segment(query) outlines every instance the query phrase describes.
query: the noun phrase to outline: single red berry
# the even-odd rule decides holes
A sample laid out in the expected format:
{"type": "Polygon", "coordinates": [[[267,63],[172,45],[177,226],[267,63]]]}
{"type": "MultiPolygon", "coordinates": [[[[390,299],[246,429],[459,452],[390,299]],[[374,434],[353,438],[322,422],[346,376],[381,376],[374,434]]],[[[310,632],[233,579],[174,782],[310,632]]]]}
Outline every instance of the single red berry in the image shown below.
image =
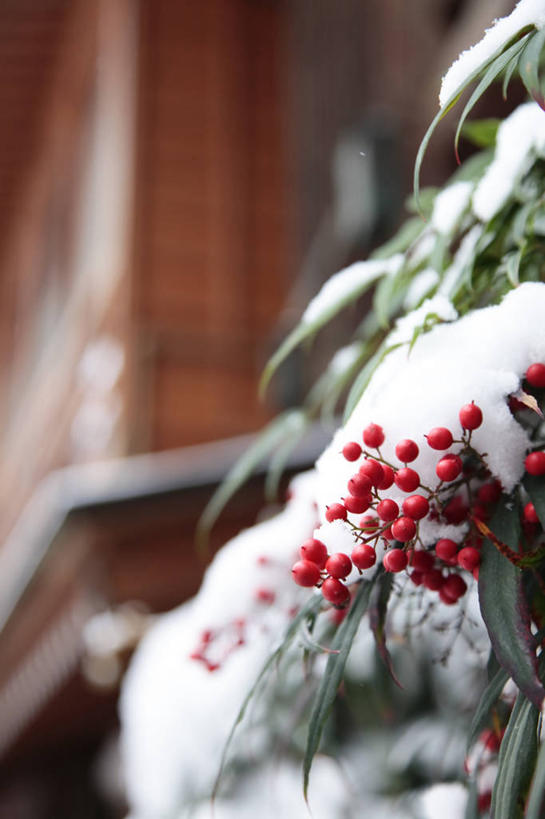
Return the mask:
{"type": "Polygon", "coordinates": [[[473,508],[472,513],[473,517],[481,521],[486,521],[490,517],[490,513],[487,507],[482,504],[476,503],[473,508]]]}
{"type": "Polygon", "coordinates": [[[438,450],[444,450],[449,448],[453,442],[453,437],[451,432],[447,428],[441,427],[436,427],[431,430],[426,437],[428,445],[433,449],[438,450]]]}
{"type": "Polygon", "coordinates": [[[442,515],[448,523],[454,524],[458,524],[466,520],[469,512],[468,506],[462,497],[458,495],[448,502],[442,511],[442,515]]]}
{"type": "Polygon", "coordinates": [[[381,532],[382,536],[385,540],[392,541],[396,539],[394,535],[393,536],[392,527],[390,526],[388,527],[381,532]]]}
{"type": "Polygon", "coordinates": [[[479,813],[484,813],[490,808],[492,800],[492,791],[489,789],[478,795],[477,808],[479,813]]]}
{"type": "Polygon", "coordinates": [[[445,579],[439,569],[431,569],[423,574],[423,585],[427,588],[432,591],[438,591],[443,585],[445,579]]]}
{"type": "Polygon", "coordinates": [[[446,605],[455,605],[458,599],[449,595],[443,585],[438,591],[439,599],[446,605]]]}
{"type": "Polygon", "coordinates": [[[343,448],[342,453],[345,459],[351,462],[356,461],[360,457],[362,453],[362,449],[360,445],[356,442],[348,442],[343,448]]]}
{"type": "Polygon", "coordinates": [[[337,608],[330,610],[330,620],[338,627],[343,621],[348,613],[349,607],[346,607],[342,609],[337,608]]]}
{"type": "Polygon", "coordinates": [[[414,585],[418,586],[422,585],[423,579],[423,572],[419,570],[415,570],[410,574],[410,578],[414,585]]]}
{"type": "Polygon", "coordinates": [[[347,587],[339,580],[329,576],[323,583],[321,589],[323,597],[329,602],[334,605],[339,606],[347,602],[350,598],[350,593],[347,587]]]}
{"type": "Polygon", "coordinates": [[[377,489],[381,490],[385,490],[391,487],[394,482],[395,473],[393,469],[388,465],[382,463],[383,476],[381,480],[376,485],[377,489]]]}
{"type": "Polygon", "coordinates": [[[396,455],[399,460],[404,463],[412,462],[418,457],[419,449],[416,443],[410,439],[404,439],[397,444],[395,448],[396,455]]]}
{"type": "Polygon", "coordinates": [[[328,558],[325,565],[325,569],[330,576],[339,579],[344,579],[349,575],[352,569],[352,562],[348,555],[341,553],[335,553],[328,558]]]}
{"type": "Polygon", "coordinates": [[[456,600],[463,596],[467,590],[467,584],[461,576],[457,574],[449,574],[445,580],[443,587],[444,592],[456,600]]]}
{"type": "Polygon", "coordinates": [[[502,491],[501,484],[497,481],[482,484],[477,493],[477,497],[480,502],[484,504],[491,504],[496,502],[500,498],[502,491]]]}
{"type": "Polygon", "coordinates": [[[367,476],[371,481],[374,486],[377,486],[383,478],[383,469],[380,463],[372,459],[365,459],[359,470],[360,475],[367,476]]]}
{"type": "Polygon", "coordinates": [[[401,549],[391,549],[384,554],[383,561],[383,566],[386,571],[395,573],[403,571],[406,567],[408,563],[407,553],[401,549]]]}
{"type": "Polygon", "coordinates": [[[370,568],[376,563],[376,553],[374,548],[368,544],[357,544],[354,548],[351,554],[352,562],[358,569],[363,570],[370,568]]]}
{"type": "Polygon", "coordinates": [[[503,731],[498,734],[495,730],[487,729],[482,731],[479,738],[484,747],[494,753],[498,753],[503,737],[503,731]]]}
{"type": "Polygon", "coordinates": [[[534,504],[532,502],[528,502],[525,506],[523,512],[523,517],[525,521],[534,524],[540,523],[534,504]]]}
{"type": "Polygon", "coordinates": [[[436,542],[435,550],[437,557],[449,564],[456,561],[456,557],[458,549],[458,544],[454,541],[447,538],[443,538],[436,542]]]}
{"type": "Polygon", "coordinates": [[[525,376],[528,383],[535,388],[541,388],[545,387],[545,364],[541,363],[534,363],[528,367],[525,376]]]}
{"type": "Polygon", "coordinates": [[[368,476],[357,473],[348,482],[347,487],[351,495],[358,497],[365,497],[370,491],[373,485],[371,480],[368,476]]]}
{"type": "Polygon", "coordinates": [[[458,552],[457,559],[458,564],[463,568],[469,571],[472,571],[480,565],[480,553],[475,547],[464,547],[458,552]]]}
{"type": "Polygon", "coordinates": [[[381,446],[385,439],[383,428],[377,424],[371,423],[363,430],[363,440],[366,446],[373,448],[377,448],[381,446]]]}
{"type": "Polygon", "coordinates": [[[359,522],[359,526],[362,530],[366,530],[367,532],[371,532],[379,528],[379,523],[377,518],[373,515],[366,515],[361,518],[359,522]]]}
{"type": "Polygon", "coordinates": [[[412,492],[416,490],[420,483],[420,477],[417,472],[409,467],[404,467],[397,471],[394,478],[396,486],[404,492],[412,492]]]}
{"type": "Polygon", "coordinates": [[[525,468],[527,472],[533,475],[538,476],[545,474],[545,452],[541,451],[531,452],[525,459],[525,468]]]}
{"type": "Polygon", "coordinates": [[[434,564],[434,559],[432,554],[425,550],[418,550],[411,550],[409,563],[413,568],[423,573],[432,569],[434,564]]]}
{"type": "Polygon", "coordinates": [[[347,510],[345,506],[339,503],[332,503],[326,510],[325,517],[328,522],[332,522],[337,519],[342,520],[346,520],[347,516],[347,510]]]}
{"type": "Polygon", "coordinates": [[[388,522],[395,520],[399,513],[399,507],[397,503],[391,499],[384,499],[378,503],[376,510],[380,518],[385,521],[388,522]]]}
{"type": "Polygon", "coordinates": [[[302,559],[316,564],[320,570],[323,568],[328,556],[327,547],[323,542],[315,538],[310,538],[302,544],[299,551],[302,559]]]}
{"type": "Polygon", "coordinates": [[[462,471],[463,465],[461,458],[453,454],[442,456],[436,466],[436,473],[440,480],[448,482],[455,480],[459,476],[462,471]]]}
{"type": "Polygon", "coordinates": [[[367,493],[367,497],[356,497],[349,495],[343,499],[344,505],[348,512],[353,513],[360,514],[366,511],[371,505],[373,499],[371,493],[367,493]]]}
{"type": "Polygon", "coordinates": [[[401,542],[407,542],[413,539],[416,533],[416,525],[412,518],[408,517],[399,517],[392,525],[391,529],[395,539],[401,542]]]}
{"type": "Polygon", "coordinates": [[[273,590],[265,588],[258,588],[255,593],[255,599],[259,602],[270,605],[274,603],[275,599],[275,593],[273,590]]]}
{"type": "Polygon", "coordinates": [[[402,508],[405,515],[415,520],[423,519],[429,512],[429,501],[424,497],[420,495],[411,495],[403,501],[402,508]]]}
{"type": "Polygon", "coordinates": [[[308,560],[300,560],[293,565],[292,570],[292,575],[295,582],[299,585],[305,587],[310,587],[315,585],[320,579],[320,570],[316,564],[308,560]]]}
{"type": "Polygon", "coordinates": [[[473,401],[472,403],[464,405],[460,410],[459,417],[460,422],[463,428],[469,430],[473,430],[479,427],[482,423],[483,418],[482,411],[473,401]]]}

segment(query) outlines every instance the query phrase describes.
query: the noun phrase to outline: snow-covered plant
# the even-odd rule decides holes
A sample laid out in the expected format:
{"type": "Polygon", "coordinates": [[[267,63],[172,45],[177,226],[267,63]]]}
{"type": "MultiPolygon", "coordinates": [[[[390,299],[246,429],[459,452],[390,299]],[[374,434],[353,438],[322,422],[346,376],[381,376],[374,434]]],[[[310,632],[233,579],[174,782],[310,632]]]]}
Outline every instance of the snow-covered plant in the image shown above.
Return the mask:
{"type": "MultiPolygon", "coordinates": [[[[373,306],[310,392],[303,406],[277,418],[233,471],[207,510],[203,525],[211,524],[228,498],[263,457],[271,453],[272,485],[306,426],[323,412],[334,413],[343,395],[347,395],[343,423],[307,480],[303,503],[295,497],[280,516],[241,536],[213,563],[202,590],[183,616],[187,631],[183,662],[192,690],[207,691],[217,713],[202,752],[214,770],[199,780],[187,759],[198,750],[189,740],[184,771],[189,783],[176,792],[185,805],[204,796],[227,760],[231,774],[266,760],[278,742],[291,759],[302,759],[304,794],[316,752],[321,750],[340,761],[351,787],[338,789],[324,773],[325,793],[313,799],[314,816],[331,795],[325,815],[493,817],[538,819],[545,812],[545,745],[540,734],[545,693],[545,425],[545,106],[539,73],[545,46],[545,0],[521,0],[509,16],[497,22],[477,45],[462,54],[443,79],[438,114],[428,130],[417,157],[412,215],[391,242],[332,277],[310,303],[298,324],[265,368],[263,390],[282,360],[370,289],[373,306]],[[483,148],[460,167],[441,191],[419,190],[419,169],[434,128],[470,85],[474,86],[458,122],[456,144],[461,133],[483,148]],[[532,98],[502,122],[466,123],[468,113],[493,80],[503,80],[504,94],[513,76],[519,76],[532,98]],[[286,636],[267,659],[259,632],[274,642],[286,627],[286,636]],[[238,740],[249,723],[253,729],[252,750],[238,740]],[[251,576],[258,566],[273,572],[265,584],[251,576]],[[221,704],[223,685],[231,692],[239,684],[231,706],[221,704]],[[358,810],[364,797],[368,813],[358,810]]],[[[186,693],[178,693],[178,708],[198,720],[200,711],[186,693]]],[[[294,819],[304,811],[283,807],[277,810],[294,819]]],[[[139,689],[128,686],[125,702],[139,689]]]]}

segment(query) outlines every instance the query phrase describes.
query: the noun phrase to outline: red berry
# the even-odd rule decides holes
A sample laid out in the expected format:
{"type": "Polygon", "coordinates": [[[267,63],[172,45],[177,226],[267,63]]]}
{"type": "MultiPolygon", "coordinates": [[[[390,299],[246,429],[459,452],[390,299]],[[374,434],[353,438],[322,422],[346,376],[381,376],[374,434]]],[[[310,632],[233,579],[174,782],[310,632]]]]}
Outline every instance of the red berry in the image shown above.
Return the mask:
{"type": "Polygon", "coordinates": [[[336,606],[341,605],[349,600],[350,596],[350,593],[347,587],[338,579],[329,576],[323,583],[321,589],[323,597],[329,602],[336,606]]]}
{"type": "Polygon", "coordinates": [[[457,574],[449,574],[445,580],[442,589],[448,596],[456,600],[463,596],[467,589],[467,584],[461,576],[457,574]]]}
{"type": "Polygon", "coordinates": [[[358,497],[365,497],[370,491],[373,484],[368,476],[357,473],[348,482],[347,487],[351,495],[358,497]]]}
{"type": "Polygon", "coordinates": [[[490,515],[489,511],[485,505],[479,504],[475,504],[472,510],[473,517],[479,520],[484,521],[488,519],[490,515]]]}
{"type": "Polygon", "coordinates": [[[368,569],[374,565],[376,561],[376,553],[374,548],[368,544],[357,544],[354,548],[351,554],[353,564],[360,570],[368,569]]]}
{"type": "Polygon", "coordinates": [[[339,579],[344,579],[349,575],[352,569],[352,562],[346,553],[335,553],[328,558],[325,565],[325,569],[330,576],[339,579]]]}
{"type": "Polygon", "coordinates": [[[390,488],[394,482],[394,478],[395,474],[393,469],[388,465],[382,464],[383,476],[379,483],[376,484],[377,489],[384,490],[390,488]]]}
{"type": "Polygon", "coordinates": [[[299,551],[302,559],[316,564],[320,570],[323,568],[328,556],[327,547],[323,542],[315,538],[310,538],[302,544],[299,551]]]}
{"type": "Polygon", "coordinates": [[[452,540],[447,538],[443,538],[436,543],[435,550],[437,557],[449,564],[456,561],[455,560],[458,549],[458,544],[452,540]]]}
{"type": "Polygon", "coordinates": [[[420,572],[425,573],[433,568],[434,560],[433,555],[429,552],[425,550],[412,550],[410,557],[410,565],[420,572]]]}
{"type": "Polygon", "coordinates": [[[293,565],[292,570],[292,575],[295,582],[299,585],[305,587],[310,587],[315,585],[320,579],[320,570],[316,564],[308,560],[300,560],[293,565]]]}
{"type": "Polygon", "coordinates": [[[480,565],[480,553],[475,547],[463,547],[457,555],[458,564],[463,568],[469,571],[472,571],[480,565]]]}
{"type": "Polygon", "coordinates": [[[408,563],[407,553],[401,549],[392,549],[387,551],[383,558],[383,566],[386,571],[395,573],[403,571],[406,567],[408,563]]]}
{"type": "Polygon", "coordinates": [[[255,593],[255,599],[259,602],[266,604],[270,604],[274,603],[275,599],[275,593],[273,590],[265,588],[258,588],[255,593]]]}
{"type": "Polygon", "coordinates": [[[525,463],[525,468],[527,472],[533,475],[538,476],[545,474],[545,452],[541,451],[533,452],[526,456],[525,463]]]}
{"type": "Polygon", "coordinates": [[[410,574],[410,578],[414,585],[418,586],[422,585],[423,579],[423,572],[419,570],[415,570],[410,574]]]}
{"type": "Polygon", "coordinates": [[[416,526],[412,518],[408,517],[399,517],[392,525],[391,529],[395,539],[401,542],[406,542],[411,540],[416,535],[416,526]]]}
{"type": "Polygon", "coordinates": [[[356,461],[360,457],[362,453],[362,449],[360,445],[356,442],[348,442],[343,448],[342,453],[346,460],[351,462],[356,461]]]}
{"type": "Polygon", "coordinates": [[[536,388],[541,388],[545,387],[545,364],[541,363],[534,363],[526,370],[525,378],[530,385],[536,388]]]}
{"type": "Polygon", "coordinates": [[[419,453],[419,449],[416,443],[410,439],[404,439],[397,444],[395,448],[396,456],[401,462],[406,463],[414,461],[417,457],[419,453]]]}
{"type": "Polygon", "coordinates": [[[395,520],[399,513],[399,508],[397,503],[391,499],[384,499],[378,503],[376,510],[380,518],[385,521],[388,522],[395,520]]]}
{"type": "Polygon", "coordinates": [[[436,473],[440,480],[448,482],[455,480],[462,473],[463,464],[461,458],[456,455],[450,454],[442,457],[438,462],[436,466],[436,473]]]}
{"type": "Polygon", "coordinates": [[[524,521],[535,524],[540,522],[534,504],[529,501],[525,506],[523,512],[524,521]]]}
{"type": "Polygon", "coordinates": [[[379,528],[379,523],[377,518],[373,515],[365,515],[360,519],[359,523],[359,527],[364,530],[371,532],[379,528]]]}
{"type": "Polygon", "coordinates": [[[460,409],[459,416],[460,422],[463,428],[469,430],[473,430],[479,427],[482,423],[483,417],[481,409],[473,402],[465,405],[460,409]]]}
{"type": "Polygon", "coordinates": [[[416,471],[408,467],[405,467],[400,469],[396,472],[394,480],[399,489],[405,492],[414,492],[420,483],[420,476],[416,471]]]}
{"type": "Polygon", "coordinates": [[[496,502],[500,498],[502,490],[501,485],[497,480],[492,482],[483,484],[479,489],[477,493],[477,497],[480,502],[484,504],[491,504],[496,502]]]}
{"type": "Polygon", "coordinates": [[[419,520],[425,517],[429,511],[429,504],[428,499],[420,495],[411,495],[403,501],[402,508],[405,515],[415,520],[419,520]]]}
{"type": "Polygon", "coordinates": [[[458,599],[449,595],[443,585],[438,591],[439,597],[442,602],[447,605],[455,605],[458,599]]]}
{"type": "Polygon", "coordinates": [[[453,498],[444,508],[442,514],[447,522],[453,524],[458,524],[467,519],[468,513],[468,508],[463,498],[458,495],[453,498]]]}
{"type": "Polygon", "coordinates": [[[392,527],[390,526],[388,527],[382,531],[382,537],[387,540],[391,541],[396,539],[393,534],[392,531],[392,527]]]}
{"type": "Polygon", "coordinates": [[[380,463],[372,459],[366,459],[360,467],[359,472],[360,475],[367,476],[371,481],[374,486],[376,486],[383,480],[383,469],[380,463]]]}
{"type": "Polygon", "coordinates": [[[373,499],[371,493],[367,493],[367,497],[360,497],[348,496],[343,499],[344,505],[348,512],[353,513],[360,514],[366,511],[371,505],[373,499]]]}
{"type": "Polygon", "coordinates": [[[449,448],[453,441],[452,433],[446,428],[442,427],[438,427],[431,430],[426,437],[428,445],[433,449],[438,450],[444,450],[449,448]]]}
{"type": "Polygon", "coordinates": [[[439,569],[431,569],[423,574],[422,582],[424,586],[430,590],[434,591],[438,591],[443,585],[445,579],[439,569]]]}
{"type": "Polygon", "coordinates": [[[376,424],[372,423],[367,426],[363,432],[363,440],[366,446],[373,448],[377,448],[381,446],[385,439],[383,428],[376,424]]]}
{"type": "Polygon", "coordinates": [[[332,503],[326,510],[325,517],[328,522],[332,522],[337,519],[342,520],[346,520],[347,516],[347,510],[345,506],[339,503],[332,503]]]}

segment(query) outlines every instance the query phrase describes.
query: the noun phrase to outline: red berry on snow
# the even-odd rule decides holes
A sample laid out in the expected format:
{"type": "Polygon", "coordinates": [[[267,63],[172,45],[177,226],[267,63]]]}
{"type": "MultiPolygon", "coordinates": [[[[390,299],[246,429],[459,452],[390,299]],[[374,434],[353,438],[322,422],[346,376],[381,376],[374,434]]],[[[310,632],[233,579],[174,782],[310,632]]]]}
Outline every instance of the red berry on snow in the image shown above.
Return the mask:
{"type": "Polygon", "coordinates": [[[440,480],[448,482],[455,480],[462,473],[463,464],[461,458],[453,454],[443,456],[438,462],[436,466],[436,473],[440,480]]]}
{"type": "Polygon", "coordinates": [[[366,446],[373,448],[377,448],[381,446],[385,439],[383,428],[376,424],[372,423],[367,426],[363,432],[363,440],[366,446]]]}
{"type": "Polygon", "coordinates": [[[266,604],[273,604],[275,600],[275,593],[273,590],[265,588],[258,588],[255,593],[255,599],[259,602],[266,604]]]}
{"type": "Polygon", "coordinates": [[[400,489],[405,492],[412,492],[417,489],[420,483],[420,477],[417,472],[409,467],[405,467],[400,469],[396,472],[394,480],[396,485],[400,489]]]}
{"type": "Polygon", "coordinates": [[[536,388],[541,388],[545,387],[545,364],[541,363],[534,363],[526,370],[525,378],[530,385],[536,388]]]}
{"type": "Polygon", "coordinates": [[[411,540],[416,534],[416,526],[412,518],[406,517],[399,517],[392,525],[391,529],[395,539],[401,542],[406,542],[411,540]]]}
{"type": "Polygon", "coordinates": [[[446,595],[456,600],[463,596],[467,589],[467,584],[461,576],[457,574],[450,574],[445,580],[442,589],[446,595]]]}
{"type": "Polygon", "coordinates": [[[367,497],[356,497],[349,495],[343,499],[344,505],[348,512],[353,513],[360,514],[366,511],[371,505],[373,499],[371,493],[367,493],[367,497]]]}
{"type": "Polygon", "coordinates": [[[429,511],[429,501],[424,497],[420,495],[411,495],[403,501],[402,508],[405,515],[415,520],[419,520],[425,517],[429,511]]]}
{"type": "Polygon", "coordinates": [[[480,565],[480,553],[475,547],[463,547],[457,555],[457,561],[460,566],[468,571],[472,571],[480,565]]]}
{"type": "Polygon", "coordinates": [[[320,579],[320,570],[316,564],[308,560],[300,560],[293,565],[292,570],[292,575],[295,582],[299,585],[305,587],[310,587],[315,585],[320,579]]]}
{"type": "Polygon", "coordinates": [[[411,550],[409,564],[415,569],[423,573],[427,572],[433,568],[434,560],[433,555],[429,552],[425,550],[411,550]]]}
{"type": "Polygon", "coordinates": [[[410,574],[410,578],[414,585],[418,586],[422,585],[423,579],[423,572],[419,570],[415,570],[410,574]]]}
{"type": "Polygon", "coordinates": [[[483,418],[482,411],[473,401],[472,403],[464,405],[459,412],[459,419],[463,428],[469,430],[473,430],[479,427],[482,423],[483,418]]]}
{"type": "Polygon", "coordinates": [[[377,486],[383,478],[383,469],[380,463],[372,459],[366,459],[360,467],[359,474],[363,476],[367,476],[371,481],[374,486],[377,486]]]}
{"type": "Polygon", "coordinates": [[[439,597],[442,602],[446,605],[455,605],[457,601],[457,598],[450,596],[443,585],[438,591],[439,597]]]}
{"type": "Polygon", "coordinates": [[[391,499],[384,499],[378,503],[376,510],[380,518],[385,521],[388,522],[395,520],[399,513],[399,508],[397,503],[391,499]]]}
{"type": "Polygon", "coordinates": [[[381,480],[376,485],[377,489],[384,490],[390,488],[394,482],[394,478],[395,474],[393,469],[388,465],[382,464],[383,476],[381,480]]]}
{"type": "Polygon", "coordinates": [[[359,527],[364,530],[371,532],[379,528],[379,523],[377,518],[373,515],[365,515],[360,519],[359,523],[359,527]]]}
{"type": "Polygon", "coordinates": [[[425,587],[432,591],[437,591],[442,588],[445,581],[445,579],[439,569],[431,569],[423,574],[422,582],[425,587]]]}
{"type": "Polygon", "coordinates": [[[316,564],[320,570],[323,568],[328,556],[327,547],[323,542],[315,538],[310,538],[302,544],[299,551],[302,559],[316,564]]]}
{"type": "Polygon", "coordinates": [[[419,449],[416,443],[410,439],[404,439],[397,444],[395,448],[396,456],[401,462],[406,463],[414,461],[417,457],[419,453],[419,449]]]}
{"type": "Polygon", "coordinates": [[[356,442],[348,442],[343,448],[342,453],[345,459],[351,462],[356,461],[360,457],[362,453],[362,449],[360,445],[356,442]]]}
{"type": "Polygon", "coordinates": [[[449,448],[453,441],[452,433],[447,428],[441,427],[436,427],[431,430],[426,437],[428,445],[433,449],[438,450],[444,450],[449,448]]]}
{"type": "Polygon", "coordinates": [[[328,522],[332,522],[337,519],[342,520],[346,520],[347,516],[347,510],[345,506],[339,503],[332,503],[326,510],[325,517],[328,522]]]}
{"type": "Polygon", "coordinates": [[[350,593],[347,587],[339,580],[329,576],[323,583],[321,589],[323,597],[329,602],[338,606],[348,601],[350,597],[350,593]]]}
{"type": "Polygon", "coordinates": [[[357,473],[348,482],[347,487],[351,495],[358,497],[365,497],[370,491],[373,484],[371,480],[368,476],[357,473]]]}
{"type": "Polygon", "coordinates": [[[407,554],[401,549],[392,549],[387,551],[383,558],[383,566],[386,571],[395,573],[403,571],[406,567],[408,563],[407,554]]]}
{"type": "Polygon", "coordinates": [[[344,579],[349,575],[352,569],[352,562],[346,553],[335,553],[328,558],[325,565],[325,569],[330,576],[339,579],[344,579]]]}
{"type": "Polygon", "coordinates": [[[458,550],[458,544],[454,541],[447,538],[443,538],[436,542],[435,550],[437,557],[449,564],[456,561],[456,557],[458,550]]]}
{"type": "Polygon", "coordinates": [[[484,504],[491,504],[496,502],[500,498],[502,490],[501,485],[498,481],[493,481],[482,485],[477,492],[477,497],[480,502],[484,504]]]}
{"type": "Polygon", "coordinates": [[[354,548],[351,554],[352,562],[358,569],[363,570],[370,568],[376,563],[376,553],[374,548],[368,544],[357,544],[354,548]]]}
{"type": "Polygon", "coordinates": [[[530,502],[525,505],[523,512],[523,517],[525,521],[534,524],[539,523],[539,518],[536,511],[533,503],[530,502]]]}
{"type": "Polygon", "coordinates": [[[545,474],[545,452],[541,451],[531,452],[525,459],[525,468],[527,472],[533,475],[538,476],[545,474]]]}

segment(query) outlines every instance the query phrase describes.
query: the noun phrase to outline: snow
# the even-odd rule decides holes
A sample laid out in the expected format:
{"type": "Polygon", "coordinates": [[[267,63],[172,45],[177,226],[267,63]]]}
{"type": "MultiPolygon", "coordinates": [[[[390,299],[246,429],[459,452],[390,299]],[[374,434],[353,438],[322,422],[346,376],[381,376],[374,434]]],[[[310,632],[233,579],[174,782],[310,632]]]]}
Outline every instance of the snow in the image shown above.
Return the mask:
{"type": "Polygon", "coordinates": [[[347,371],[358,359],[361,355],[363,346],[361,342],[355,342],[338,350],[332,358],[328,368],[332,374],[341,374],[347,371]]]}
{"type": "Polygon", "coordinates": [[[532,164],[536,155],[542,155],[545,150],[545,113],[534,101],[520,106],[499,126],[494,158],[476,188],[473,198],[473,210],[476,216],[483,221],[488,221],[498,212],[512,194],[515,185],[532,164]]]}
{"type": "Polygon", "coordinates": [[[301,320],[303,324],[311,324],[325,316],[341,302],[349,300],[384,275],[395,275],[402,265],[404,258],[402,254],[396,254],[388,259],[380,260],[370,260],[357,262],[342,270],[328,279],[319,292],[310,302],[305,310],[301,320]]]}
{"type": "Polygon", "coordinates": [[[467,790],[462,784],[454,782],[452,783],[443,783],[435,785],[423,792],[421,799],[420,812],[421,819],[437,819],[438,816],[442,819],[462,819],[465,815],[465,811],[467,799],[467,790]]]}
{"type": "Polygon", "coordinates": [[[436,287],[439,281],[439,274],[432,268],[425,268],[413,279],[407,291],[404,302],[405,309],[410,310],[414,309],[431,290],[436,287]]]}
{"type": "MultiPolygon", "coordinates": [[[[375,373],[367,389],[345,426],[337,432],[331,444],[317,462],[319,513],[324,516],[326,507],[346,494],[346,483],[359,465],[346,462],[339,454],[347,440],[360,440],[362,430],[371,422],[382,425],[387,438],[380,452],[387,461],[397,464],[394,448],[398,440],[413,438],[420,448],[420,454],[412,466],[418,471],[424,485],[436,487],[435,465],[442,454],[428,448],[424,436],[434,426],[447,426],[458,436],[461,432],[458,415],[461,406],[474,400],[483,410],[484,424],[473,433],[472,441],[479,451],[487,454],[487,463],[506,491],[511,491],[523,473],[523,459],[530,444],[525,432],[512,416],[506,402],[507,396],[519,388],[522,376],[532,362],[545,360],[545,326],[542,320],[545,310],[545,285],[541,283],[526,283],[507,294],[501,304],[472,312],[458,320],[440,324],[419,337],[410,353],[406,345],[389,353],[375,373]]],[[[437,296],[399,322],[386,343],[411,339],[413,327],[422,321],[427,312],[438,312],[448,318],[454,318],[453,307],[449,315],[447,299],[437,296]]],[[[452,536],[452,527],[422,520],[420,534],[427,545],[442,536],[452,536]]],[[[394,486],[385,494],[400,503],[406,496],[394,486]]]]}
{"type": "Polygon", "coordinates": [[[437,194],[435,198],[432,214],[430,220],[431,225],[441,234],[450,234],[454,229],[460,220],[463,214],[468,208],[473,188],[473,183],[465,181],[461,181],[452,184],[437,194]]]}
{"type": "Polygon", "coordinates": [[[464,86],[472,74],[491,59],[493,55],[509,43],[523,29],[528,26],[534,26],[539,29],[545,24],[545,0],[520,0],[511,14],[494,22],[479,42],[468,50],[463,51],[447,72],[443,78],[439,96],[441,108],[464,86]]]}

